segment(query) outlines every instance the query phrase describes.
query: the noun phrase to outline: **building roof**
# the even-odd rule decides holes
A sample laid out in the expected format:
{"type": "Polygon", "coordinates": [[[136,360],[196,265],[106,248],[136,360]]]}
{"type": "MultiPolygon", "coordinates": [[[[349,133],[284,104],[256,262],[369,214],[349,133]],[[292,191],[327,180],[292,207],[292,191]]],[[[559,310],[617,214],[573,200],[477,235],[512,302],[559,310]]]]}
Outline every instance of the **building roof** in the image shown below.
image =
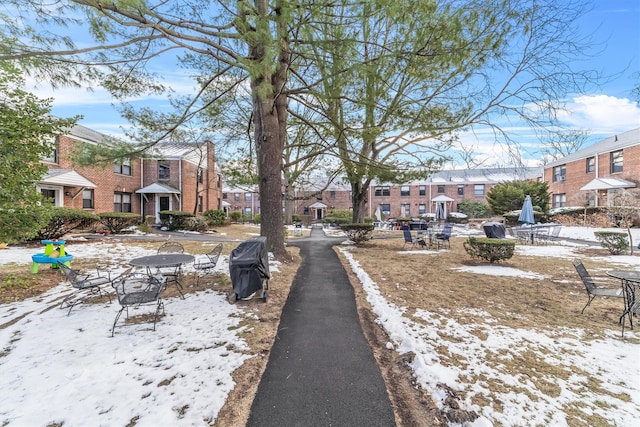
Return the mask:
{"type": "Polygon", "coordinates": [[[620,188],[631,188],[636,187],[635,183],[618,178],[611,177],[607,178],[598,178],[594,179],[582,187],[579,189],[583,191],[592,190],[606,190],[620,188]]]}
{"type": "Polygon", "coordinates": [[[640,144],[640,127],[623,133],[606,138],[594,144],[579,150],[562,158],[549,163],[544,166],[548,168],[583,159],[594,156],[600,153],[606,153],[622,149],[640,144]]]}
{"type": "Polygon", "coordinates": [[[78,187],[95,188],[96,184],[86,178],[74,170],[68,169],[49,169],[47,173],[40,179],[40,184],[59,185],[70,187],[78,187]]]}
{"type": "Polygon", "coordinates": [[[180,194],[180,191],[168,185],[159,183],[153,183],[136,191],[136,193],[153,194],[163,194],[167,193],[176,194],[180,194]]]}

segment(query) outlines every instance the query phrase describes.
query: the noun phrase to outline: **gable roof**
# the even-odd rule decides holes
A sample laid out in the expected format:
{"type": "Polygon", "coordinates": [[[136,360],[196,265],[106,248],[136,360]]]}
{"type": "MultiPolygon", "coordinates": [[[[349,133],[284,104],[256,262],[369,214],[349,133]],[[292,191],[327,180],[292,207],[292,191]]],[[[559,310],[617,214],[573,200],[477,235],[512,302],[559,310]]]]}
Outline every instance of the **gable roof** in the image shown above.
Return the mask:
{"type": "Polygon", "coordinates": [[[77,187],[96,188],[96,184],[86,178],[74,170],[68,169],[49,169],[47,173],[40,179],[40,184],[59,185],[70,187],[77,187]]]}
{"type": "Polygon", "coordinates": [[[159,183],[153,183],[136,191],[136,193],[152,194],[156,194],[161,193],[159,194],[167,193],[176,194],[180,194],[180,191],[168,185],[159,183]]]}
{"type": "Polygon", "coordinates": [[[594,144],[579,150],[562,158],[549,163],[544,166],[548,168],[583,159],[594,156],[601,153],[606,153],[626,148],[631,146],[640,145],[640,127],[623,133],[606,138],[594,144]]]}

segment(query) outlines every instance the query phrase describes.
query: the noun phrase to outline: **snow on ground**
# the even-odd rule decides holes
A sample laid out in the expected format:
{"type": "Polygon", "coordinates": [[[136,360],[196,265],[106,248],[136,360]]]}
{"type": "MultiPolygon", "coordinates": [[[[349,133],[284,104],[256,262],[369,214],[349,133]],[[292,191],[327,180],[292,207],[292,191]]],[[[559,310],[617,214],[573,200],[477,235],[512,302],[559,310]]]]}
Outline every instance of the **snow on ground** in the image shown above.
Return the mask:
{"type": "MultiPolygon", "coordinates": [[[[412,351],[416,355],[412,364],[417,379],[425,390],[432,390],[434,399],[442,405],[447,395],[438,384],[445,384],[455,390],[467,390],[466,408],[477,412],[481,417],[469,426],[478,427],[491,426],[494,422],[504,426],[539,425],[568,426],[563,407],[579,400],[582,405],[615,425],[634,425],[640,417],[640,344],[635,343],[640,336],[637,331],[625,331],[625,337],[635,340],[621,340],[618,329],[612,330],[610,338],[602,340],[582,340],[583,330],[576,328],[565,328],[561,330],[547,330],[543,332],[496,327],[496,322],[488,313],[480,311],[470,313],[483,321],[475,323],[459,323],[454,316],[421,310],[413,314],[424,321],[419,323],[404,315],[405,309],[390,303],[382,296],[377,286],[350,253],[347,245],[338,249],[344,254],[361,283],[381,325],[387,330],[392,341],[387,345],[402,354],[412,351]],[[551,398],[537,389],[532,379],[500,373],[485,362],[487,356],[512,358],[531,351],[539,356],[547,363],[557,366],[580,366],[585,373],[581,375],[574,374],[567,379],[557,378],[540,378],[561,388],[560,397],[551,398]],[[504,392],[495,391],[502,411],[495,411],[492,406],[480,406],[472,404],[470,395],[485,396],[488,381],[504,383],[504,392]],[[435,347],[446,345],[450,357],[465,360],[464,368],[441,362],[435,347]],[[610,394],[585,393],[584,388],[592,381],[601,382],[610,394]],[[475,383],[465,383],[466,378],[487,378],[475,383]],[[443,336],[454,337],[445,342],[443,336]],[[629,400],[619,397],[628,396],[629,400]]],[[[573,242],[570,246],[560,245],[536,246],[518,245],[517,250],[524,255],[535,256],[571,258],[575,256],[571,249],[581,244],[573,242]]],[[[503,275],[543,279],[543,276],[499,265],[484,265],[463,268],[480,274],[503,275]]],[[[592,229],[580,227],[563,227],[560,238],[596,241],[592,229]]],[[[610,256],[601,258],[629,269],[640,269],[640,256],[610,256]]],[[[453,234],[464,235],[479,233],[462,227],[456,227],[453,234]]],[[[634,230],[634,242],[640,241],[640,230],[634,230]]],[[[401,251],[398,253],[426,253],[430,251],[401,251]]]]}
{"type": "MultiPolygon", "coordinates": [[[[67,425],[126,425],[136,416],[136,426],[176,426],[199,425],[214,419],[234,384],[230,374],[247,359],[240,321],[253,313],[228,304],[224,295],[208,292],[189,294],[185,300],[174,298],[165,300],[165,316],[153,333],[145,323],[116,328],[115,338],[109,335],[119,304],[91,304],[75,308],[70,315],[57,307],[69,287],[62,283],[43,295],[20,302],[0,305],[0,367],[0,424],[10,426],[41,425],[56,423],[67,425]]],[[[512,386],[525,387],[528,394],[505,391],[500,397],[504,408],[501,414],[488,407],[479,408],[466,401],[467,406],[483,415],[474,426],[492,426],[492,420],[503,425],[567,425],[561,406],[576,399],[575,389],[595,379],[607,385],[611,392],[610,396],[594,396],[583,403],[616,425],[631,425],[640,418],[640,345],[621,340],[617,332],[606,340],[582,341],[580,329],[538,332],[491,327],[494,322],[487,313],[473,313],[484,318],[484,323],[466,325],[441,314],[422,311],[416,313],[425,323],[418,323],[404,316],[404,309],[387,302],[367,274],[350,254],[347,246],[340,246],[363,285],[370,302],[393,341],[392,345],[401,353],[416,352],[413,366],[417,380],[437,398],[443,398],[438,382],[458,389],[464,376],[482,374],[493,380],[498,374],[483,362],[487,355],[535,350],[549,363],[582,365],[586,376],[575,376],[566,380],[548,379],[562,388],[560,397],[552,400],[540,393],[524,379],[503,375],[497,378],[505,383],[507,391],[512,386]],[[448,347],[451,354],[459,354],[469,360],[465,369],[441,365],[434,347],[442,343],[433,325],[461,339],[448,347]],[[466,339],[472,335],[479,336],[479,327],[487,338],[483,340],[466,339]],[[629,391],[630,402],[612,397],[629,391]]],[[[120,272],[131,258],[155,253],[124,243],[101,242],[82,244],[75,256],[95,257],[108,254],[111,264],[121,264],[113,271],[120,272]]],[[[0,251],[0,265],[15,264],[29,266],[35,248],[12,248],[0,251]]],[[[518,246],[526,255],[571,257],[571,246],[518,246]]],[[[593,229],[563,227],[562,238],[593,240],[593,229]]],[[[524,276],[530,273],[496,266],[478,266],[478,273],[524,276]]],[[[615,256],[606,259],[633,268],[640,268],[640,257],[615,256]]],[[[228,273],[228,258],[221,257],[216,270],[228,273]]],[[[461,227],[455,227],[454,234],[473,233],[461,227]]],[[[481,392],[483,383],[470,386],[472,392],[481,392]]],[[[640,338],[638,332],[626,331],[625,336],[640,338]]],[[[67,242],[69,252],[74,253],[73,242],[67,242]]]]}

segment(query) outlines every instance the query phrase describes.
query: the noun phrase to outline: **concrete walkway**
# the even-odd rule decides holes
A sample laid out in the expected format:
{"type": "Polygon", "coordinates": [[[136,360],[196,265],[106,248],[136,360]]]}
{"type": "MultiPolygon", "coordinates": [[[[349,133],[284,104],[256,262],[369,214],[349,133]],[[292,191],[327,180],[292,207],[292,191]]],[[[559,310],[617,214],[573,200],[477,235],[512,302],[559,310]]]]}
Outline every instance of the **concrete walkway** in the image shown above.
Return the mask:
{"type": "Polygon", "coordinates": [[[355,296],[346,273],[331,246],[341,243],[345,238],[327,238],[321,229],[313,229],[310,237],[289,243],[301,248],[302,263],[293,282],[289,296],[283,310],[277,336],[264,374],[261,379],[251,410],[247,426],[263,427],[322,426],[350,427],[355,426],[395,426],[394,414],[381,374],[361,327],[356,309],[355,296]]]}

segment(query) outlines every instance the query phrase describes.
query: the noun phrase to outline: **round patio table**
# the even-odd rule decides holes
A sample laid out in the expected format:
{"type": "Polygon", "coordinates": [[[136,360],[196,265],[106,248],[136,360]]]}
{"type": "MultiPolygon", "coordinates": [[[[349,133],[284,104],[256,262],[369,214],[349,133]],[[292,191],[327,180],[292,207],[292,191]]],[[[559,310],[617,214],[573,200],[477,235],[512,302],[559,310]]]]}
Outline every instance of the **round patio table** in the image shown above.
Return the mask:
{"type": "Polygon", "coordinates": [[[129,261],[129,265],[140,267],[154,268],[167,267],[175,267],[192,262],[196,259],[193,255],[185,254],[179,254],[167,253],[165,254],[160,254],[145,256],[133,259],[129,261]]]}

